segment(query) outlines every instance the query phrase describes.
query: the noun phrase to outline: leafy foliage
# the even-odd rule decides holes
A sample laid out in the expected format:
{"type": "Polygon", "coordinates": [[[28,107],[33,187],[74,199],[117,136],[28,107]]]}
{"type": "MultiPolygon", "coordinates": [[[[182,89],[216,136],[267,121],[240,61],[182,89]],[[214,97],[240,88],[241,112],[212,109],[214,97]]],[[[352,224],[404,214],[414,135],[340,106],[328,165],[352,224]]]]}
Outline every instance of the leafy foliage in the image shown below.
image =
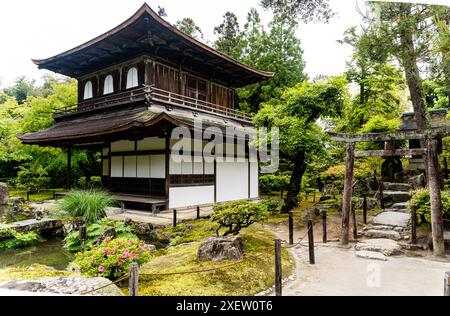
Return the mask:
{"type": "MultiPolygon", "coordinates": [[[[103,219],[96,223],[87,226],[87,237],[84,246],[85,249],[89,249],[93,247],[99,238],[107,228],[114,228],[118,237],[123,238],[131,239],[137,241],[138,239],[133,233],[130,227],[126,226],[124,222],[114,221],[107,219],[103,219]]],[[[68,250],[72,252],[76,252],[81,251],[82,244],[80,238],[78,231],[72,231],[65,237],[64,242],[64,247],[68,250]]]]}
{"type": "Polygon", "coordinates": [[[74,217],[82,217],[86,223],[94,223],[106,216],[106,212],[105,209],[116,204],[116,200],[109,194],[103,191],[95,189],[89,190],[75,190],[68,193],[64,196],[64,198],[58,201],[58,207],[62,210],[67,212],[74,217]]]}
{"type": "Polygon", "coordinates": [[[101,276],[114,280],[128,273],[130,264],[134,262],[141,264],[148,261],[151,257],[150,251],[145,246],[142,242],[136,242],[135,240],[123,238],[118,238],[111,240],[106,238],[101,244],[86,252],[77,254],[74,263],[80,267],[81,272],[91,276],[101,276]]]}
{"type": "Polygon", "coordinates": [[[268,212],[268,213],[273,214],[279,212],[282,205],[282,203],[280,200],[273,198],[268,198],[270,199],[265,199],[260,201],[259,204],[260,207],[268,212]]]}
{"type": "Polygon", "coordinates": [[[12,249],[24,247],[33,245],[37,243],[42,242],[40,236],[34,232],[30,232],[22,233],[16,232],[15,230],[3,225],[0,225],[0,250],[5,249],[12,249]]]}
{"type": "Polygon", "coordinates": [[[259,181],[259,185],[261,192],[266,194],[271,192],[276,191],[286,190],[289,184],[289,175],[287,174],[264,174],[260,176],[259,181]]]}
{"type": "Polygon", "coordinates": [[[188,18],[183,18],[183,19],[176,22],[174,26],[184,33],[197,40],[202,40],[204,35],[201,29],[195,22],[192,18],[186,17],[188,18]]]}
{"type": "MultiPolygon", "coordinates": [[[[424,222],[429,224],[431,221],[431,212],[430,195],[428,189],[418,189],[413,192],[412,197],[408,203],[408,208],[415,208],[418,219],[417,223],[420,224],[424,222]]],[[[444,217],[449,219],[450,215],[450,203],[449,192],[443,192],[441,196],[441,202],[443,207],[444,217]]]]}
{"type": "Polygon", "coordinates": [[[232,234],[237,236],[242,229],[267,218],[267,209],[256,203],[252,203],[247,201],[236,201],[214,206],[214,212],[210,220],[216,222],[220,225],[216,231],[218,236],[221,228],[225,227],[227,230],[222,234],[225,236],[232,234]]]}

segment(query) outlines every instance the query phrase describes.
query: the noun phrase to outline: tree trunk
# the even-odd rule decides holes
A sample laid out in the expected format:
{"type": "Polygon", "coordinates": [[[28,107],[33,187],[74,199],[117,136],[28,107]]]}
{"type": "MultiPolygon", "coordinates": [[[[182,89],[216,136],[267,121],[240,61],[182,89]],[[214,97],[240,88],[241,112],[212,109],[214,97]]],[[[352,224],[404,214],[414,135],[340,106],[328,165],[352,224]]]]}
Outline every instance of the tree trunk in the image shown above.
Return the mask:
{"type": "Polygon", "coordinates": [[[341,233],[341,237],[340,241],[342,245],[347,245],[349,242],[349,222],[351,207],[352,191],[352,187],[354,164],[354,156],[355,144],[348,144],[347,147],[346,165],[343,197],[342,210],[342,218],[341,233]]]}
{"type": "Polygon", "coordinates": [[[443,227],[443,212],[441,200],[440,174],[436,171],[439,171],[438,165],[439,163],[437,155],[437,139],[432,139],[428,141],[428,146],[427,150],[428,160],[429,187],[431,210],[431,219],[433,243],[433,252],[435,256],[445,256],[445,249],[443,227]]]}
{"type": "Polygon", "coordinates": [[[302,150],[297,153],[295,157],[294,166],[291,175],[287,193],[281,212],[284,213],[288,213],[295,208],[298,204],[298,196],[300,192],[302,178],[306,168],[305,155],[305,151],[302,150]]]}

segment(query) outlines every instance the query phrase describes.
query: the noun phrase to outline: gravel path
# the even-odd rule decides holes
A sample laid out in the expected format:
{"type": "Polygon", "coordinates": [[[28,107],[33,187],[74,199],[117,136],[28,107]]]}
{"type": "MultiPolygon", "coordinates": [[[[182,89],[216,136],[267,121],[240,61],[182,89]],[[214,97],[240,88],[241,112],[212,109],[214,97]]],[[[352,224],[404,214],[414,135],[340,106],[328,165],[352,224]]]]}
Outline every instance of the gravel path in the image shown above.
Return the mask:
{"type": "Polygon", "coordinates": [[[393,296],[400,295],[443,296],[443,279],[445,271],[450,271],[450,259],[438,261],[432,258],[415,258],[403,256],[389,257],[387,261],[381,261],[357,258],[353,247],[348,249],[340,248],[337,243],[330,243],[326,245],[317,244],[315,252],[316,265],[309,265],[308,249],[304,244],[290,250],[296,261],[296,279],[283,287],[283,295],[294,296],[326,295],[331,296],[341,295],[348,296],[393,296]]]}

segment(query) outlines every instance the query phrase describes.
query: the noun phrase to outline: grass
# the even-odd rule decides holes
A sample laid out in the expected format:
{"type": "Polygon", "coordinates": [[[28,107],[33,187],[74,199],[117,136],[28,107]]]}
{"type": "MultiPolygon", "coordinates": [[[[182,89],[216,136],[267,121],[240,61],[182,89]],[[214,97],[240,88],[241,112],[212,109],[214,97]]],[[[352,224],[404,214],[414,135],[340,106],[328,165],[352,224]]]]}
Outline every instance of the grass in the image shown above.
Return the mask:
{"type": "MultiPolygon", "coordinates": [[[[37,201],[52,200],[53,198],[53,192],[61,192],[65,191],[64,189],[60,189],[56,188],[57,189],[43,190],[39,192],[30,194],[29,197],[30,201],[37,201]]],[[[8,194],[12,197],[20,197],[24,199],[28,198],[27,197],[27,192],[22,190],[10,190],[8,194]]]]}
{"type": "MultiPolygon", "coordinates": [[[[149,276],[141,275],[139,282],[139,295],[158,296],[167,296],[171,295],[178,296],[203,296],[226,295],[233,296],[246,295],[253,295],[273,285],[274,281],[274,249],[273,242],[275,235],[262,227],[254,225],[245,229],[241,234],[244,250],[244,259],[238,264],[212,272],[166,276],[149,276]]],[[[140,273],[169,273],[214,268],[232,263],[232,261],[223,261],[219,262],[205,261],[201,262],[197,260],[197,254],[199,243],[177,246],[164,255],[157,257],[141,267],[140,273]]],[[[282,254],[283,273],[284,277],[291,275],[295,265],[287,252],[284,248],[282,254]]],[[[201,241],[211,235],[195,232],[198,227],[207,224],[203,221],[202,223],[192,223],[198,226],[191,231],[189,240],[201,241]]],[[[128,289],[124,283],[122,290],[126,293],[128,289]]]]}
{"type": "Polygon", "coordinates": [[[0,283],[15,280],[30,280],[42,278],[46,277],[50,277],[69,276],[71,272],[61,271],[57,271],[44,266],[39,265],[35,265],[33,269],[26,267],[19,267],[0,269],[0,283]]]}
{"type": "Polygon", "coordinates": [[[116,204],[116,200],[112,196],[105,192],[100,190],[90,189],[92,190],[75,190],[70,192],[57,202],[58,208],[67,212],[74,217],[82,217],[88,223],[94,223],[107,215],[105,209],[116,204]]]}
{"type": "MultiPolygon", "coordinates": [[[[294,216],[294,218],[299,219],[301,218],[303,209],[307,208],[312,206],[319,201],[320,197],[320,193],[316,193],[316,198],[314,203],[313,194],[309,194],[308,198],[303,197],[298,207],[293,210],[294,216]]],[[[283,223],[287,223],[288,221],[288,214],[283,214],[277,213],[279,214],[274,214],[270,216],[267,220],[264,221],[264,224],[273,225],[279,225],[283,223]]],[[[271,196],[269,197],[273,197],[275,196],[271,196]]],[[[266,197],[261,197],[264,198],[266,197]]]]}

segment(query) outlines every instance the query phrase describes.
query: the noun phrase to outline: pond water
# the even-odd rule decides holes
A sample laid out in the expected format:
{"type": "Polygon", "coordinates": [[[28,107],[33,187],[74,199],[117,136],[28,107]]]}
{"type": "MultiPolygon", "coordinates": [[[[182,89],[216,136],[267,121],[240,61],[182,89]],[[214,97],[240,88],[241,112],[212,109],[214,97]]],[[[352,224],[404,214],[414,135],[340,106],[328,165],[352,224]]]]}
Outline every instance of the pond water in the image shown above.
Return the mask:
{"type": "Polygon", "coordinates": [[[33,246],[16,249],[0,250],[0,268],[13,267],[21,267],[39,264],[49,266],[59,270],[64,270],[73,259],[74,257],[72,254],[63,248],[63,243],[62,239],[58,239],[49,239],[43,242],[33,246]]]}
{"type": "MultiPolygon", "coordinates": [[[[0,250],[0,269],[10,267],[21,267],[39,264],[53,267],[59,270],[64,270],[73,259],[74,257],[72,254],[63,248],[63,240],[60,238],[48,238],[43,242],[36,245],[17,249],[0,250]]],[[[12,218],[8,212],[8,207],[0,205],[0,223],[8,223],[23,219],[12,218]]]]}

